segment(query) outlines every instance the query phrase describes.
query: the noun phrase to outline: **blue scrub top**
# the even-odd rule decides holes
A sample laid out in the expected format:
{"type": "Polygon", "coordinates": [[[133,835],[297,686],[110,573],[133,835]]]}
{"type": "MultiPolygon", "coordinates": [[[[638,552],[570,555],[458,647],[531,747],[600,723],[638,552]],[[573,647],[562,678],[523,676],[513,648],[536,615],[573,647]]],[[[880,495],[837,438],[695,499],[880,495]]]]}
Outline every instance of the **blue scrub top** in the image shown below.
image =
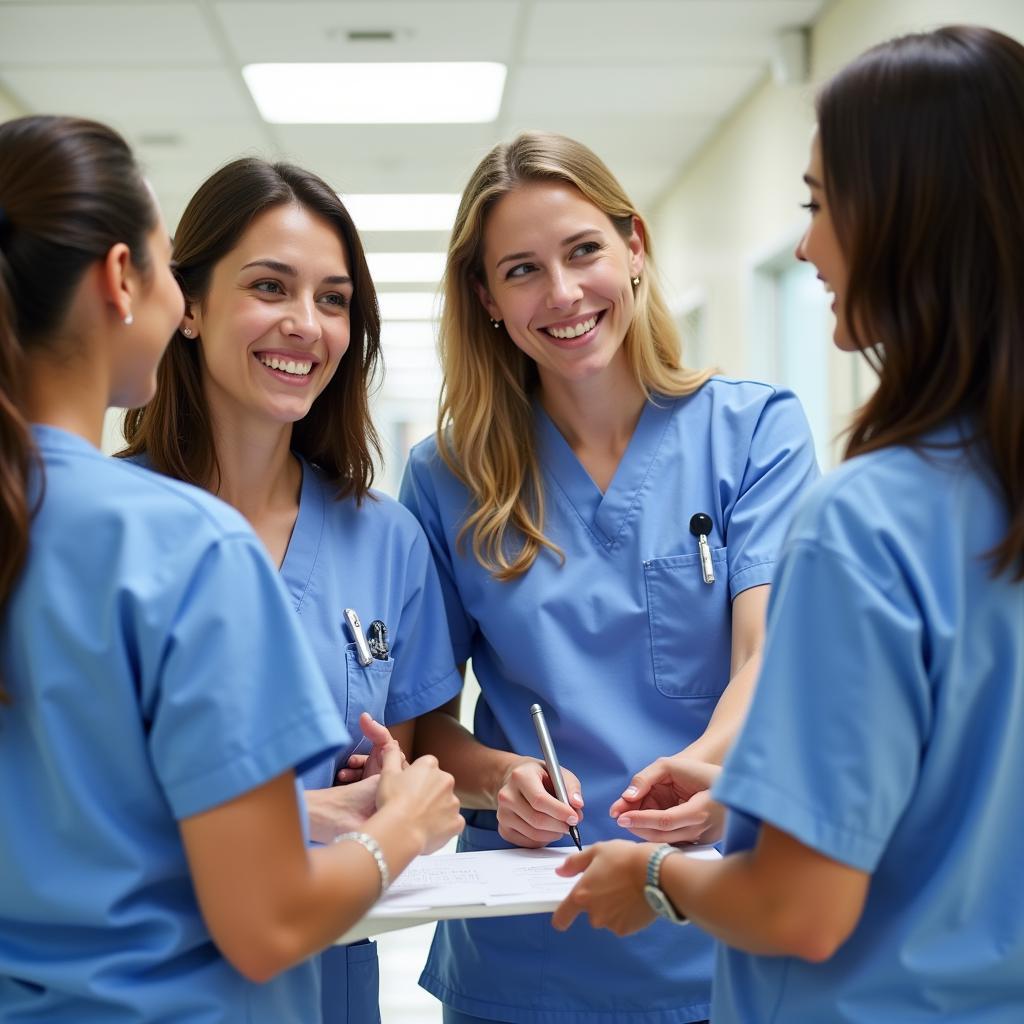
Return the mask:
{"type": "MultiPolygon", "coordinates": [[[[1024,757],[1024,585],[992,575],[985,553],[1004,536],[1008,523],[1004,499],[984,472],[959,452],[930,448],[921,454],[899,446],[853,459],[818,485],[794,522],[773,590],[763,668],[751,711],[714,794],[732,809],[727,836],[729,850],[749,849],[766,821],[820,853],[873,875],[863,914],[850,939],[824,964],[721,950],[715,984],[714,1021],[740,1024],[953,1021],[1019,1024],[1024,1014],[1024,829],[1020,816],[1024,757]]],[[[957,440],[958,431],[948,427],[930,438],[938,444],[957,440]]]]}
{"type": "MultiPolygon", "coordinates": [[[[544,551],[525,575],[508,584],[494,580],[456,540],[470,504],[468,493],[442,462],[431,439],[412,451],[400,497],[422,522],[437,562],[457,661],[471,658],[481,689],[474,732],[488,746],[539,757],[529,706],[541,702],[561,761],[581,778],[587,813],[580,827],[585,842],[630,837],[606,813],[634,773],[661,755],[678,751],[701,735],[731,672],[731,600],[744,589],[768,583],[795,498],[818,476],[807,424],[796,398],[764,384],[715,378],[690,397],[648,401],[608,491],[602,494],[540,406],[535,404],[535,428],[546,496],[545,534],[565,552],[565,563],[544,551]],[[704,584],[689,517],[698,512],[709,514],[716,583],[704,584]]],[[[707,1017],[712,954],[707,935],[660,921],[641,934],[623,940],[580,921],[565,935],[550,928],[548,916],[449,922],[439,926],[421,984],[456,1010],[484,1018],[552,1024],[631,1021],[635,1024],[679,1024],[707,1017]]],[[[471,812],[461,849],[504,848],[492,812],[471,812]]]]}
{"type": "Polygon", "coordinates": [[[13,703],[0,709],[0,1020],[77,1024],[174,1021],[306,1023],[320,1010],[315,968],[309,961],[260,986],[249,982],[221,956],[202,922],[180,837],[177,822],[237,797],[291,769],[302,771],[350,741],[277,575],[247,524],[232,510],[201,491],[102,455],[84,440],[55,428],[36,427],[35,434],[45,469],[43,501],[32,523],[30,555],[0,625],[0,667],[13,703]]]}
{"type": "MultiPolygon", "coordinates": [[[[463,683],[454,663],[439,583],[426,539],[414,517],[396,501],[374,490],[358,507],[353,497],[338,499],[336,489],[309,463],[300,459],[303,472],[298,515],[280,572],[352,739],[334,760],[322,761],[304,773],[302,782],[311,789],[331,787],[337,770],[354,750],[368,751],[357,721],[364,710],[388,725],[404,722],[442,705],[458,694],[463,683]],[[375,660],[367,667],[360,666],[342,613],[346,607],[355,609],[365,631],[376,618],[386,624],[390,654],[387,660],[375,660]]],[[[324,1024],[365,1024],[378,1019],[379,973],[375,942],[328,948],[321,957],[324,1024]]]]}

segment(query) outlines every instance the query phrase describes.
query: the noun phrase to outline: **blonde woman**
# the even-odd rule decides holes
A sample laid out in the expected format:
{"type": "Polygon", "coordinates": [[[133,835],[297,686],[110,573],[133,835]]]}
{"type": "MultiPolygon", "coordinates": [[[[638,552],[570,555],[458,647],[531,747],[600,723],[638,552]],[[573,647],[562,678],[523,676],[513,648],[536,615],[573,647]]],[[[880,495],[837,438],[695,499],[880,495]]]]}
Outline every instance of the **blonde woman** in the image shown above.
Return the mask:
{"type": "MultiPolygon", "coordinates": [[[[631,833],[645,839],[698,840],[711,825],[706,794],[670,811],[658,805],[659,790],[631,801],[630,780],[657,755],[684,750],[704,760],[720,761],[736,730],[757,670],[768,584],[793,501],[818,476],[806,422],[794,397],[764,384],[720,378],[683,367],[680,342],[656,281],[647,226],[609,170],[585,146],[561,136],[532,133],[495,148],[474,172],[462,198],[449,253],[441,341],[445,382],[437,435],[414,448],[401,496],[426,529],[440,573],[457,661],[471,660],[482,690],[473,736],[459,726],[452,705],[423,717],[417,726],[417,749],[434,752],[454,778],[469,819],[462,848],[535,847],[563,841],[577,823],[586,843],[631,833]],[[555,800],[538,749],[529,707],[544,706],[572,806],[555,800]],[[584,794],[593,813],[583,821],[584,794]]],[[[443,923],[421,982],[446,1004],[446,1022],[493,1020],[683,1024],[708,1017],[712,942],[697,929],[677,930],[668,922],[625,941],[579,926],[559,935],[543,916],[443,923]]]]}

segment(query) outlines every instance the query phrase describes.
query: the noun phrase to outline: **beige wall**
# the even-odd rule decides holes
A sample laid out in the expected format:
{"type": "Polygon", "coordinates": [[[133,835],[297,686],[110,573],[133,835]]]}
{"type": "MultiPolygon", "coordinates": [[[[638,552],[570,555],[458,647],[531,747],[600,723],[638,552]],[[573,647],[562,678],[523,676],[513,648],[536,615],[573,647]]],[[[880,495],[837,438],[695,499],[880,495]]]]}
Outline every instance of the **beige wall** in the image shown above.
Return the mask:
{"type": "MultiPolygon", "coordinates": [[[[816,86],[868,46],[895,35],[954,22],[982,23],[1024,40],[1024,2],[1015,0],[838,0],[829,6],[810,34],[811,82],[802,86],[779,85],[767,80],[730,119],[684,171],[676,185],[658,203],[649,217],[661,274],[670,296],[703,295],[706,348],[710,361],[732,375],[764,375],[764,353],[758,350],[759,327],[771,313],[753,292],[753,269],[759,262],[793,247],[807,218],[797,205],[808,198],[801,181],[813,126],[813,97],[816,86]]],[[[829,356],[835,427],[840,428],[854,402],[853,396],[869,387],[868,374],[852,359],[837,353],[829,356]]]]}

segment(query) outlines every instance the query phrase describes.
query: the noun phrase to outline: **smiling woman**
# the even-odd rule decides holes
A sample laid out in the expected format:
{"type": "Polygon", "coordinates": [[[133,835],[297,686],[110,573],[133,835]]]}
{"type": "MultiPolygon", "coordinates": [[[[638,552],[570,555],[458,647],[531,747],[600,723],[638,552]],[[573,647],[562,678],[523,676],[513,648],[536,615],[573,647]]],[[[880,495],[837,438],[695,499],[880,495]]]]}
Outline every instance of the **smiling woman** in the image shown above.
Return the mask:
{"type": "MultiPolygon", "coordinates": [[[[155,401],[126,415],[127,454],[160,471],[198,484],[228,501],[247,517],[278,567],[351,736],[371,742],[339,786],[337,771],[362,744],[354,743],[302,775],[312,840],[327,843],[356,828],[375,812],[382,748],[392,734],[409,751],[413,718],[449,700],[461,688],[445,626],[442,598],[426,540],[412,516],[396,502],[370,490],[376,435],[369,418],[367,393],[379,359],[379,317],[376,298],[358,235],[337,194],[317,176],[289,165],[242,159],[225,167],[200,187],[179,224],[174,254],[187,305],[178,333],[159,372],[155,401]],[[355,650],[361,617],[378,643],[368,664],[355,650]]],[[[323,955],[323,1012],[327,1023],[377,1020],[377,962],[374,944],[333,948],[323,955]]]]}

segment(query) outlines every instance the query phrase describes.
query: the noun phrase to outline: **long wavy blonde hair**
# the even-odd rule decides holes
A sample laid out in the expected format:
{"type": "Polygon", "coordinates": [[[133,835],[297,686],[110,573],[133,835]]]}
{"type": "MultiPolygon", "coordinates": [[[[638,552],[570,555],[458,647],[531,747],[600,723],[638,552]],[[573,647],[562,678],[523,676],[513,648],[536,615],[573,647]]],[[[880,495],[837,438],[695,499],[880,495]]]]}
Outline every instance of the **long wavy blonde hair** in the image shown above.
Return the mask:
{"type": "Polygon", "coordinates": [[[636,217],[643,229],[646,262],[640,283],[635,289],[635,311],[623,344],[634,378],[646,395],[683,396],[698,390],[712,373],[687,369],[682,364],[682,342],[655,278],[650,236],[636,208],[605,164],[585,145],[558,134],[528,132],[492,149],[477,167],[463,193],[452,234],[443,283],[444,302],[439,335],[443,382],[437,429],[438,449],[447,465],[473,496],[473,508],[459,532],[459,544],[470,534],[474,557],[500,581],[514,580],[528,570],[544,547],[562,559],[562,552],[544,535],[544,492],[535,442],[531,394],[538,381],[535,364],[510,339],[503,326],[495,329],[476,292],[477,282],[487,287],[483,259],[483,237],[488,213],[502,197],[529,183],[554,182],[571,185],[608,216],[624,240],[629,238],[636,217]]]}

